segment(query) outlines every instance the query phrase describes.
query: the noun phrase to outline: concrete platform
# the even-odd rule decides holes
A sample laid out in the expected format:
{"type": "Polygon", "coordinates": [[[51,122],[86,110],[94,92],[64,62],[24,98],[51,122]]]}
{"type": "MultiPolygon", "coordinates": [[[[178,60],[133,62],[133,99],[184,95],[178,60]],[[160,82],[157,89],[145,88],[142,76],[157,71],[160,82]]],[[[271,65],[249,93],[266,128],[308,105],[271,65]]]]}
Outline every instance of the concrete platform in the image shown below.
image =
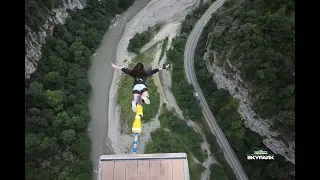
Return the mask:
{"type": "Polygon", "coordinates": [[[101,155],[99,162],[99,167],[97,176],[97,180],[189,180],[189,171],[187,158],[185,153],[165,153],[161,154],[135,154],[113,155],[101,155]]]}

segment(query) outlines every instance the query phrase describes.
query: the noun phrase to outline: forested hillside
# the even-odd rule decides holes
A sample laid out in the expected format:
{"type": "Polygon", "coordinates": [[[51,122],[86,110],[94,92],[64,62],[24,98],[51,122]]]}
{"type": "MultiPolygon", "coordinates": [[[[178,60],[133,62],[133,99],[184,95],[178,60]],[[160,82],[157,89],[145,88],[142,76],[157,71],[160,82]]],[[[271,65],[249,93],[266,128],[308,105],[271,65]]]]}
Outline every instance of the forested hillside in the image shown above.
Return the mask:
{"type": "MultiPolygon", "coordinates": [[[[213,80],[213,74],[208,71],[206,63],[203,58],[210,41],[211,48],[217,55],[216,60],[212,54],[209,56],[209,60],[219,65],[224,66],[228,73],[233,73],[232,68],[228,67],[227,58],[233,66],[236,66],[241,73],[242,78],[248,83],[250,87],[256,87],[270,89],[275,88],[279,91],[281,88],[294,85],[294,75],[291,79],[288,73],[294,73],[294,54],[289,55],[289,51],[294,52],[294,39],[290,39],[290,33],[294,33],[294,22],[284,22],[290,24],[288,34],[280,34],[260,30],[266,27],[265,22],[279,24],[273,26],[273,30],[279,29],[284,27],[278,19],[291,17],[293,13],[285,13],[281,16],[277,18],[262,21],[258,20],[260,15],[266,18],[267,14],[277,13],[288,7],[287,12],[294,10],[290,3],[282,2],[278,2],[277,5],[260,2],[266,10],[266,14],[256,14],[249,19],[246,14],[258,7],[257,2],[253,1],[239,1],[229,0],[223,7],[216,12],[203,30],[195,51],[195,69],[198,82],[209,106],[214,115],[217,122],[225,135],[238,158],[249,179],[256,180],[269,180],[278,179],[287,180],[294,179],[293,173],[295,170],[295,166],[280,155],[275,155],[275,161],[247,161],[246,154],[251,153],[256,150],[262,149],[272,153],[262,142],[263,138],[256,133],[245,127],[242,119],[237,110],[239,106],[239,101],[231,96],[228,91],[222,88],[218,88],[217,83],[213,80]],[[261,70],[266,76],[270,76],[270,69],[277,69],[274,79],[260,79],[258,83],[254,72],[261,70]],[[241,29],[248,25],[248,23],[252,23],[252,27],[256,27],[260,29],[252,32],[248,29],[241,29]],[[280,57],[288,60],[292,66],[282,66],[280,57]],[[270,67],[262,69],[257,59],[262,62],[270,64],[270,67]],[[267,57],[263,52],[269,50],[277,55],[270,53],[267,57]],[[256,44],[257,37],[261,44],[256,44]],[[258,38],[257,32],[261,31],[258,38]],[[278,42],[276,47],[274,41],[278,42]],[[277,84],[279,80],[282,84],[277,84]],[[276,10],[270,11],[275,8],[276,10]]],[[[289,97],[278,97],[278,102],[270,101],[267,102],[271,106],[273,102],[277,108],[283,108],[280,103],[288,103],[294,108],[294,101],[290,101],[290,97],[294,99],[294,93],[289,97]]],[[[252,93],[252,97],[255,101],[254,106],[259,106],[263,99],[282,93],[273,91],[268,94],[262,94],[262,100],[258,98],[252,93]]],[[[270,111],[267,107],[259,107],[264,109],[263,113],[258,112],[260,116],[264,117],[275,116],[286,109],[280,109],[278,113],[270,111]],[[264,114],[266,110],[268,113],[264,114]]],[[[284,127],[277,129],[281,132],[290,132],[286,135],[294,136],[294,129],[284,127]]],[[[294,127],[294,110],[289,108],[287,110],[291,112],[293,116],[292,126],[294,127]]],[[[290,124],[287,122],[281,122],[285,119],[277,119],[276,127],[279,123],[290,124]]],[[[219,152],[218,149],[212,152],[219,152]]],[[[291,34],[292,38],[294,38],[294,34],[291,34]]]]}
{"type": "Polygon", "coordinates": [[[217,59],[210,57],[210,62],[217,61],[217,64],[224,65],[228,72],[233,72],[226,62],[228,58],[230,63],[240,71],[241,78],[245,80],[249,87],[251,97],[253,101],[253,108],[260,117],[268,119],[274,122],[273,128],[277,130],[290,140],[294,140],[295,136],[295,32],[295,3],[291,0],[275,0],[271,1],[261,0],[228,0],[225,4],[223,8],[213,15],[214,24],[211,33],[211,48],[217,55],[217,59]]]}
{"type": "MultiPolygon", "coordinates": [[[[109,25],[108,19],[130,6],[134,0],[103,0],[99,1],[93,0],[87,0],[87,4],[86,8],[80,11],[69,11],[70,17],[67,17],[65,25],[56,25],[52,36],[48,36],[45,44],[42,49],[42,57],[38,63],[37,70],[33,73],[29,79],[25,79],[25,165],[26,169],[25,174],[25,179],[36,179],[47,180],[51,179],[78,180],[86,180],[90,179],[93,171],[90,156],[91,143],[86,131],[87,124],[90,120],[88,108],[88,95],[90,88],[87,78],[87,70],[90,65],[90,57],[98,46],[109,25]]],[[[42,24],[38,21],[45,19],[45,15],[41,12],[47,11],[53,4],[36,1],[32,1],[33,5],[26,7],[28,9],[29,19],[39,19],[30,24],[37,22],[37,25],[42,24]],[[36,6],[33,4],[38,4],[37,11],[31,11],[30,8],[36,6]]],[[[26,4],[32,2],[26,0],[26,4]]]]}
{"type": "MultiPolygon", "coordinates": [[[[274,179],[289,180],[293,178],[291,174],[294,170],[294,164],[291,163],[285,160],[285,158],[279,155],[275,155],[275,160],[269,161],[251,161],[246,159],[246,154],[252,153],[257,150],[264,150],[271,153],[271,150],[269,149],[262,143],[263,139],[258,133],[252,131],[244,126],[244,123],[237,111],[239,105],[239,101],[231,96],[228,91],[222,88],[218,89],[217,85],[214,80],[211,84],[213,74],[210,73],[206,67],[206,62],[202,59],[207,49],[206,44],[208,38],[209,32],[212,32],[214,20],[210,19],[205,27],[197,45],[195,53],[195,69],[198,81],[198,82],[211,110],[214,114],[216,120],[230,144],[243,168],[250,180],[272,180],[274,179]]],[[[218,153],[223,153],[221,149],[215,149],[211,152],[218,153]]],[[[211,141],[210,145],[214,147],[217,142],[211,141]]],[[[211,175],[217,179],[219,179],[217,174],[211,175]]]]}

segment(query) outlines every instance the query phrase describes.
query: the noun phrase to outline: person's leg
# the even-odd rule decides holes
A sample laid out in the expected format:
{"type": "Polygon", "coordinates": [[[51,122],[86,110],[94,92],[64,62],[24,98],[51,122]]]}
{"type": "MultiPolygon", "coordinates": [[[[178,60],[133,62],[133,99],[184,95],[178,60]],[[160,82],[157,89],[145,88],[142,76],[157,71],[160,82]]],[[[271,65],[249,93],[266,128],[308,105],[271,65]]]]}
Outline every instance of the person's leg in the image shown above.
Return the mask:
{"type": "Polygon", "coordinates": [[[131,103],[132,108],[133,112],[136,112],[136,98],[138,97],[139,93],[138,89],[137,91],[135,87],[137,86],[135,86],[133,89],[133,99],[131,103]]]}
{"type": "Polygon", "coordinates": [[[136,100],[139,94],[137,93],[133,93],[133,101],[136,102],[136,100]]]}
{"type": "Polygon", "coordinates": [[[133,113],[134,112],[136,112],[136,99],[139,94],[135,93],[133,93],[133,99],[131,103],[133,113]]]}
{"type": "Polygon", "coordinates": [[[146,88],[142,89],[142,96],[141,99],[145,102],[143,103],[150,104],[149,94],[148,93],[148,89],[145,87],[146,88]]]}

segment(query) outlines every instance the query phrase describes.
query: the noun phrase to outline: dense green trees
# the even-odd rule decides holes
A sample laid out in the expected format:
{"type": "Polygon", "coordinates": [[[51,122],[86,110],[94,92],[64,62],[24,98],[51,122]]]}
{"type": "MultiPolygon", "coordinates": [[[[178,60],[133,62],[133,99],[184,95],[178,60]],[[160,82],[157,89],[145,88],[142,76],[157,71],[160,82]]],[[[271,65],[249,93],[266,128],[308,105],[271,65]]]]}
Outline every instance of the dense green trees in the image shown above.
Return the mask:
{"type": "Polygon", "coordinates": [[[128,47],[127,50],[135,53],[138,54],[140,53],[140,49],[154,37],[154,35],[158,33],[161,27],[161,24],[158,24],[152,27],[148,27],[148,29],[140,34],[140,33],[135,34],[135,36],[131,39],[130,39],[128,47]]]}
{"type": "Polygon", "coordinates": [[[202,114],[201,108],[196,99],[194,96],[194,91],[192,86],[191,88],[186,79],[184,69],[183,58],[184,48],[187,38],[181,37],[176,37],[172,42],[172,46],[173,48],[168,51],[167,54],[168,61],[172,64],[172,69],[173,67],[174,71],[172,74],[172,78],[174,83],[172,85],[172,91],[175,97],[180,108],[183,112],[183,114],[187,116],[192,117],[193,120],[197,121],[201,120],[202,114]]]}
{"type": "MultiPolygon", "coordinates": [[[[90,159],[91,143],[86,131],[87,125],[90,119],[87,103],[90,86],[87,79],[87,70],[90,65],[90,56],[99,44],[112,16],[131,5],[132,0],[115,1],[111,0],[101,1],[94,1],[88,0],[86,9],[79,11],[69,11],[70,17],[67,18],[65,25],[55,25],[53,36],[48,36],[45,44],[42,49],[42,57],[38,63],[37,69],[25,83],[25,148],[26,179],[62,179],[87,180],[91,178],[92,172],[92,163],[90,159]]],[[[47,12],[46,7],[54,6],[54,1],[37,1],[27,0],[26,14],[27,24],[31,27],[37,28],[45,18],[43,11],[47,12]],[[37,10],[31,12],[32,8],[37,10]]]]}
{"type": "Polygon", "coordinates": [[[174,133],[179,136],[179,139],[190,149],[192,154],[202,163],[205,159],[206,158],[204,153],[201,149],[200,145],[203,143],[203,139],[201,135],[193,130],[192,127],[188,126],[186,122],[182,120],[168,112],[164,111],[165,112],[160,115],[159,119],[161,123],[161,128],[166,128],[170,130],[170,132],[174,133]]]}
{"type": "MultiPolygon", "coordinates": [[[[289,173],[294,170],[294,165],[285,161],[283,157],[279,156],[275,156],[275,161],[248,161],[245,156],[255,150],[264,149],[271,153],[262,143],[262,138],[256,133],[244,127],[243,121],[237,111],[239,105],[238,101],[231,96],[227,90],[222,89],[218,89],[216,84],[213,80],[212,75],[208,71],[202,58],[206,49],[206,43],[211,32],[214,33],[213,18],[208,23],[206,27],[205,27],[197,45],[195,53],[195,68],[198,82],[207,101],[209,106],[215,117],[220,127],[227,138],[230,144],[247,174],[249,179],[263,179],[267,180],[276,179],[291,179],[289,173]],[[275,173],[270,169],[277,168],[277,173],[275,173]]],[[[215,138],[208,140],[212,147],[211,151],[215,153],[215,156],[222,165],[227,162],[223,159],[223,154],[219,148],[215,148],[215,138]]],[[[220,179],[221,169],[215,166],[211,169],[218,174],[211,177],[215,179],[220,179]]],[[[227,170],[225,170],[228,174],[227,170]]]]}
{"type": "Polygon", "coordinates": [[[145,153],[177,153],[182,152],[187,153],[188,157],[188,162],[190,175],[190,179],[195,180],[200,179],[201,173],[206,169],[200,164],[196,164],[192,158],[190,158],[192,154],[196,158],[202,163],[206,157],[204,152],[202,151],[200,146],[203,141],[203,139],[201,135],[193,130],[192,127],[188,126],[185,122],[174,115],[165,108],[163,108],[163,111],[159,118],[162,127],[158,129],[151,133],[152,141],[147,143],[146,146],[145,153]]]}
{"type": "Polygon", "coordinates": [[[294,140],[295,138],[294,128],[295,124],[295,115],[294,111],[295,107],[295,20],[295,8],[294,1],[290,0],[268,1],[261,0],[239,1],[230,0],[220,11],[212,16],[215,23],[211,28],[212,39],[211,42],[212,49],[217,52],[220,61],[225,62],[226,57],[228,57],[232,65],[236,67],[240,72],[243,79],[249,84],[250,94],[253,101],[253,108],[258,115],[263,118],[274,119],[274,129],[279,130],[289,139],[294,140]]]}
{"type": "Polygon", "coordinates": [[[210,167],[211,173],[212,173],[211,175],[211,179],[214,180],[227,180],[227,179],[224,175],[223,169],[220,165],[216,164],[212,164],[210,167]]]}

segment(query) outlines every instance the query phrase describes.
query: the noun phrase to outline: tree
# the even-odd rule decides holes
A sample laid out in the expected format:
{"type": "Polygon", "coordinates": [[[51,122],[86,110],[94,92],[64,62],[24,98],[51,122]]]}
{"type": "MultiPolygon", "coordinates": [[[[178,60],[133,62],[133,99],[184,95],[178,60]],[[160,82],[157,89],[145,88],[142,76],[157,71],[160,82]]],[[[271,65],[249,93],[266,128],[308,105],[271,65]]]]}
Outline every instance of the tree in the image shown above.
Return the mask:
{"type": "Polygon", "coordinates": [[[75,85],[78,79],[79,80],[85,78],[87,78],[87,70],[78,66],[79,65],[74,64],[73,63],[71,67],[70,65],[70,70],[69,68],[68,74],[66,78],[66,83],[70,84],[71,85],[75,85]]]}
{"type": "Polygon", "coordinates": [[[55,112],[58,112],[63,109],[63,91],[59,90],[54,91],[48,90],[46,92],[47,102],[50,107],[52,107],[55,112]]]}
{"type": "Polygon", "coordinates": [[[68,96],[67,97],[64,102],[65,106],[67,107],[71,106],[75,104],[77,99],[76,95],[72,94],[68,96]]]}
{"type": "Polygon", "coordinates": [[[88,173],[80,173],[76,176],[75,180],[87,180],[91,178],[91,175],[88,173]]]}
{"type": "Polygon", "coordinates": [[[40,116],[41,115],[41,111],[38,109],[34,107],[30,108],[29,108],[26,115],[31,116],[40,116]]]}
{"type": "Polygon", "coordinates": [[[66,111],[64,111],[59,113],[58,113],[54,121],[53,120],[53,124],[54,128],[57,130],[57,133],[59,129],[60,131],[60,132],[67,129],[73,129],[74,127],[75,122],[73,120],[66,111]]]}
{"type": "Polygon", "coordinates": [[[41,142],[40,137],[35,134],[31,133],[27,133],[25,137],[25,155],[26,153],[27,157],[32,158],[36,158],[37,155],[39,151],[39,146],[41,142]]]}
{"type": "Polygon", "coordinates": [[[74,41],[74,37],[72,35],[69,31],[66,31],[63,35],[63,39],[69,44],[70,44],[74,41]]]}
{"type": "Polygon", "coordinates": [[[56,143],[57,139],[55,137],[51,138],[47,137],[44,137],[39,147],[39,151],[40,151],[42,155],[47,157],[56,154],[59,148],[58,144],[56,143]]]}
{"type": "Polygon", "coordinates": [[[44,78],[46,86],[49,89],[55,90],[59,89],[62,89],[63,85],[63,82],[64,78],[60,76],[60,73],[58,72],[52,71],[45,75],[45,78],[44,78]]]}
{"type": "Polygon", "coordinates": [[[279,173],[282,173],[278,171],[281,169],[279,168],[277,163],[276,162],[272,162],[270,163],[266,166],[266,171],[271,178],[275,179],[277,178],[279,173]]]}
{"type": "Polygon", "coordinates": [[[101,36],[98,31],[94,28],[89,28],[86,32],[86,36],[89,37],[85,39],[88,40],[83,43],[86,45],[88,45],[89,48],[96,48],[97,44],[99,44],[101,40],[100,38],[101,36]],[[89,46],[89,40],[90,40],[94,41],[91,43],[91,46],[89,46]]]}
{"type": "Polygon", "coordinates": [[[134,0],[118,0],[118,6],[123,9],[126,9],[133,4],[134,0]]]}
{"type": "Polygon", "coordinates": [[[240,138],[238,139],[243,139],[244,135],[246,130],[242,127],[240,128],[239,128],[236,130],[232,130],[232,136],[235,137],[240,138]]]}
{"type": "Polygon", "coordinates": [[[67,21],[67,25],[69,32],[74,33],[78,30],[83,29],[83,25],[80,21],[76,20],[72,20],[72,18],[68,23],[67,21]]]}
{"type": "Polygon", "coordinates": [[[60,136],[60,137],[62,140],[64,144],[69,144],[76,139],[76,132],[72,129],[67,130],[62,131],[62,132],[60,136]]]}
{"type": "Polygon", "coordinates": [[[220,165],[216,164],[212,164],[210,167],[211,173],[211,180],[226,180],[228,179],[223,169],[220,165]]]}
{"type": "Polygon", "coordinates": [[[65,41],[61,40],[58,40],[56,43],[56,47],[53,49],[57,52],[57,56],[61,57],[62,58],[67,60],[68,59],[69,59],[68,45],[65,41]]]}
{"type": "Polygon", "coordinates": [[[73,123],[74,121],[75,126],[75,130],[79,131],[83,131],[83,132],[85,131],[87,126],[87,121],[88,123],[89,119],[85,119],[84,116],[80,115],[81,116],[73,116],[72,119],[73,123]]]}
{"type": "Polygon", "coordinates": [[[48,126],[48,123],[47,122],[43,117],[39,116],[34,116],[30,115],[32,116],[26,117],[26,127],[29,131],[27,132],[35,132],[33,133],[40,132],[45,132],[45,130],[48,126]]]}
{"type": "Polygon", "coordinates": [[[255,133],[257,132],[250,131],[246,131],[245,134],[244,139],[246,143],[248,146],[259,147],[261,143],[260,137],[259,134],[255,133]]]}
{"type": "Polygon", "coordinates": [[[46,37],[46,46],[52,49],[54,49],[54,48],[56,45],[57,40],[54,36],[50,35],[46,37]]]}
{"type": "Polygon", "coordinates": [[[88,95],[83,92],[79,91],[77,91],[75,95],[77,96],[77,100],[76,103],[81,104],[86,104],[88,97],[88,95]]]}
{"type": "Polygon", "coordinates": [[[88,177],[86,176],[93,174],[91,173],[92,171],[92,162],[89,160],[81,160],[77,161],[77,162],[73,164],[73,168],[72,168],[75,173],[78,174],[80,174],[76,177],[80,179],[78,180],[85,180],[84,177],[88,177]]]}
{"type": "Polygon", "coordinates": [[[75,86],[77,91],[81,91],[85,93],[88,93],[90,91],[90,87],[91,87],[88,82],[87,78],[82,78],[84,79],[81,79],[76,82],[76,86],[75,86]]]}
{"type": "Polygon", "coordinates": [[[90,158],[91,142],[89,138],[86,133],[78,133],[77,132],[76,139],[75,143],[71,145],[72,150],[79,158],[83,160],[88,159],[90,158]]]}
{"type": "Polygon", "coordinates": [[[66,75],[66,73],[68,69],[68,64],[61,58],[57,56],[49,56],[50,66],[52,70],[52,71],[59,72],[62,77],[65,77],[66,75]]]}
{"type": "Polygon", "coordinates": [[[44,109],[41,111],[41,115],[48,123],[52,123],[52,122],[55,118],[55,112],[51,109],[44,109]]]}
{"type": "Polygon", "coordinates": [[[58,180],[73,180],[73,178],[71,174],[72,173],[66,172],[61,172],[58,177],[58,180]]]}
{"type": "Polygon", "coordinates": [[[25,95],[26,101],[26,105],[28,106],[32,106],[38,108],[44,107],[45,105],[46,99],[45,94],[43,90],[43,85],[41,83],[37,82],[32,82],[29,84],[29,88],[26,88],[25,95]]]}
{"type": "Polygon", "coordinates": [[[43,85],[41,83],[37,82],[31,82],[29,85],[29,89],[28,89],[29,91],[27,92],[31,93],[29,94],[35,98],[41,98],[41,97],[43,94],[43,85]]]}

